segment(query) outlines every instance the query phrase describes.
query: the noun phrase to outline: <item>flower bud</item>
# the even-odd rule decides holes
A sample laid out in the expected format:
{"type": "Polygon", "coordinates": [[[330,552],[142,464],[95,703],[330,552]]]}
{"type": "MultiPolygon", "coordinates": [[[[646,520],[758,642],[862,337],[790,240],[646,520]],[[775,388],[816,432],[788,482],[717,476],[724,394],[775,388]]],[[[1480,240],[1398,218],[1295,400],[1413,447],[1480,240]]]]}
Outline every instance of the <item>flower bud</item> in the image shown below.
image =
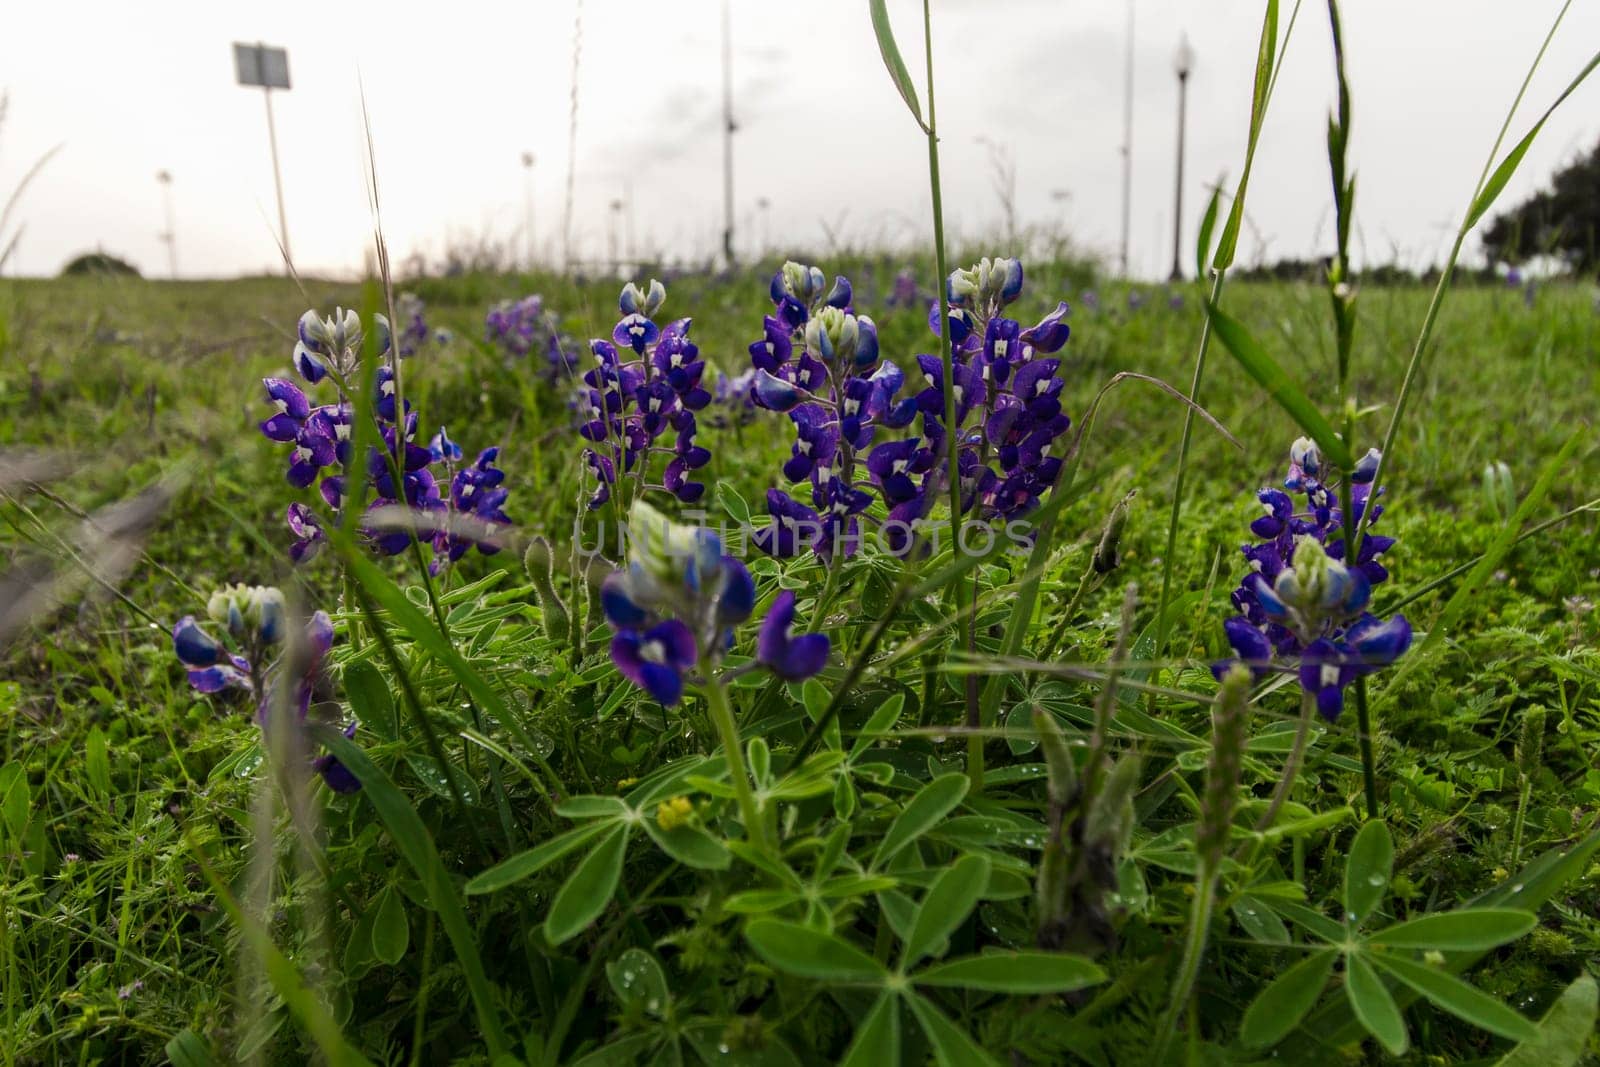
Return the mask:
{"type": "Polygon", "coordinates": [[[1213,730],[1212,749],[1207,765],[1199,818],[1196,828],[1196,851],[1203,870],[1216,871],[1228,842],[1240,783],[1245,745],[1252,678],[1251,672],[1243,664],[1235,664],[1223,675],[1213,710],[1213,730]]]}
{"type": "Polygon", "coordinates": [[[665,301],[666,293],[665,287],[657,279],[651,279],[646,290],[641,290],[639,286],[632,282],[627,283],[622,290],[619,300],[620,311],[625,315],[639,314],[647,318],[653,317],[665,301]]]}
{"type": "Polygon", "coordinates": [[[284,636],[285,599],[283,593],[276,588],[236,584],[217,589],[209,599],[207,607],[208,618],[225,627],[234,640],[243,641],[249,639],[268,645],[278,643],[284,636]]]}
{"type": "Polygon", "coordinates": [[[1137,490],[1128,493],[1114,506],[1107,520],[1092,559],[1092,567],[1095,573],[1103,575],[1115,570],[1120,563],[1119,552],[1120,540],[1124,531],[1131,502],[1137,490]]]}
{"type": "Polygon", "coordinates": [[[549,543],[543,536],[535,535],[531,540],[524,557],[524,565],[541,606],[542,619],[547,636],[556,641],[565,640],[570,632],[570,612],[554,587],[553,580],[553,554],[549,543]]]}
{"type": "Polygon", "coordinates": [[[805,335],[808,346],[830,364],[853,361],[857,349],[860,330],[856,317],[832,306],[825,306],[805,324],[805,335]]]}

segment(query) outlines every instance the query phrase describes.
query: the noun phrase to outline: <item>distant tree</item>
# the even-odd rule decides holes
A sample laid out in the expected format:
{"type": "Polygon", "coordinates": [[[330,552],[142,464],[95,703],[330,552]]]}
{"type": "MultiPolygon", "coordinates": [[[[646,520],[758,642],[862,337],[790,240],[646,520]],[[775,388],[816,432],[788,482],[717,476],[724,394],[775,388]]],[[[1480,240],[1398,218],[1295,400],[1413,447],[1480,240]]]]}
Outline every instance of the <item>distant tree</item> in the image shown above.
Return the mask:
{"type": "Polygon", "coordinates": [[[1600,180],[1600,143],[1591,150],[1555,173],[1550,188],[1536,193],[1519,205],[1494,218],[1481,239],[1490,260],[1515,264],[1537,255],[1551,255],[1566,261],[1573,270],[1588,272],[1600,267],[1600,180]]]}
{"type": "Polygon", "coordinates": [[[136,267],[117,257],[101,251],[79,254],[61,269],[61,276],[88,275],[110,275],[140,277],[140,272],[136,267]]]}

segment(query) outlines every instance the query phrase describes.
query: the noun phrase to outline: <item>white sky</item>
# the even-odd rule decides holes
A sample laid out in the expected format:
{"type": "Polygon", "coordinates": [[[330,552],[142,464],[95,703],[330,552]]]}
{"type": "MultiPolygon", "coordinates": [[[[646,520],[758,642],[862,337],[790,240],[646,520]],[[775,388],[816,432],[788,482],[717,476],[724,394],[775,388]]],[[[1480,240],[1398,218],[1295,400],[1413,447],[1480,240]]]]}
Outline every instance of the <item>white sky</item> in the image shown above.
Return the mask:
{"type": "MultiPolygon", "coordinates": [[[[26,228],[8,274],[53,274],[72,254],[100,246],[157,275],[166,272],[159,169],[174,173],[180,273],[204,277],[275,268],[276,216],[261,91],[235,87],[230,42],[260,40],[287,47],[294,89],[274,96],[292,247],[302,271],[357,271],[370,244],[360,97],[363,85],[372,118],[386,233],[396,258],[462,241],[522,239],[525,149],[536,153],[536,241],[549,257],[557,254],[565,175],[574,0],[364,4],[275,0],[271,3],[51,1],[13,4],[0,21],[0,89],[10,89],[10,113],[0,133],[0,204],[32,161],[58,141],[65,146],[27,193],[18,214],[26,228]]],[[[879,62],[864,0],[733,0],[738,248],[746,256],[791,245],[813,250],[908,241],[929,228],[925,145],[879,62]]],[[[1021,223],[1065,222],[1078,240],[1114,261],[1118,239],[1125,0],[934,0],[935,56],[947,217],[955,235],[997,234],[1000,214],[985,137],[1014,154],[1021,223]]],[[[1440,256],[1511,100],[1560,0],[1346,0],[1344,16],[1354,104],[1359,240],[1368,261],[1430,262],[1440,256]]],[[[609,255],[610,202],[631,190],[637,245],[703,257],[721,243],[719,0],[584,0],[574,228],[579,255],[609,255]]],[[[1132,261],[1135,273],[1161,277],[1170,262],[1176,90],[1171,58],[1184,29],[1198,57],[1190,83],[1184,261],[1209,183],[1240,168],[1261,5],[1243,0],[1137,0],[1132,261]]],[[[1248,213],[1270,256],[1309,255],[1328,237],[1325,117],[1334,92],[1324,3],[1306,0],[1258,154],[1248,213]]],[[[1600,78],[1578,91],[1547,126],[1501,203],[1512,203],[1600,133],[1600,78]]],[[[1600,45],[1600,3],[1578,0],[1554,42],[1514,126],[1513,141],[1600,45]]],[[[920,2],[889,0],[910,68],[922,70],[920,2]]],[[[1246,233],[1244,259],[1258,254],[1258,238],[1246,233]]]]}

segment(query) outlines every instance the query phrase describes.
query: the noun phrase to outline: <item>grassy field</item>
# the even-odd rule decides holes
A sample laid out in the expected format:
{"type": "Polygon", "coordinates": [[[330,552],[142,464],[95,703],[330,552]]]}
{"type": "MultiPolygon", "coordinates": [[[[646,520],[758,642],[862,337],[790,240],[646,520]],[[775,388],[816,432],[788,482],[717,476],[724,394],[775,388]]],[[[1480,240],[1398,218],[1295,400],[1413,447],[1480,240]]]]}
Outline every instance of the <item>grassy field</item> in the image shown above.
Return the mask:
{"type": "MultiPolygon", "coordinates": [[[[74,582],[58,604],[13,638],[0,661],[4,748],[0,785],[0,1063],[411,1062],[836,1063],[853,1047],[961,1063],[965,1039],[1018,1063],[1135,1063],[1167,1005],[1197,893],[1196,819],[1205,820],[1215,662],[1231,655],[1223,632],[1261,486],[1281,484],[1299,427],[1214,343],[1198,401],[1239,443],[1197,422],[1179,523],[1165,648],[1153,636],[1185,407],[1151,382],[1123,380],[1101,402],[1039,575],[1011,557],[977,567],[976,656],[961,655],[960,596],[946,588],[892,600],[902,567],[871,553],[837,586],[814,558],[750,562],[765,605],[781,586],[834,642],[829,666],[808,683],[731,686],[750,753],[780,852],[762,855],[723,764],[674,763],[720,751],[714,710],[698,695],[668,712],[612,669],[603,621],[568,639],[524,571],[521,551],[469,555],[436,583],[449,623],[436,628],[411,555],[378,561],[391,586],[353,573],[334,550],[291,568],[283,509],[308,495],[284,484],[285,447],[262,438],[263,375],[289,376],[299,314],[373,304],[371,288],[268,279],[207,283],[0,280],[0,442],[65,460],[49,481],[5,479],[0,531],[16,600],[41,559],[74,582]],[[170,627],[228,582],[279,586],[337,624],[330,696],[383,781],[345,797],[270,767],[251,707],[192,691],[173,652],[170,627]],[[1008,950],[1042,973],[1038,929],[1055,888],[1041,874],[1066,789],[1033,730],[1035,708],[1052,717],[1078,754],[1138,755],[1125,827],[1086,800],[1070,898],[1078,976],[1011,991],[981,984],[877,995],[873,969],[911,959],[1008,950]],[[988,774],[891,861],[882,844],[925,792],[967,766],[962,665],[995,660],[1022,581],[1040,595],[982,744],[988,774]],[[573,828],[573,811],[551,803],[584,794],[630,797],[623,821],[495,893],[466,880],[573,828]],[[84,579],[96,512],[155,487],[171,496],[118,574],[84,579]],[[836,691],[844,736],[827,767],[785,760],[836,691]],[[1113,505],[1133,490],[1116,569],[1075,597],[1113,505]],[[889,699],[902,709],[887,737],[852,739],[889,699]],[[682,795],[694,805],[685,846],[658,803],[682,795]],[[565,931],[577,895],[600,896],[593,914],[565,931]],[[443,633],[484,692],[454,671],[443,633]]],[[[1344,937],[1348,862],[1377,871],[1369,928],[1484,902],[1537,915],[1532,932],[1438,942],[1473,987],[1534,1022],[1600,957],[1600,882],[1592,835],[1600,802],[1600,514],[1586,512],[1515,542],[1478,581],[1459,570],[1509,538],[1590,502],[1600,481],[1600,318],[1589,289],[1551,285],[1532,298],[1493,285],[1452,291],[1384,472],[1389,579],[1373,595],[1380,616],[1404,601],[1419,659],[1370,678],[1378,792],[1394,855],[1371,861],[1354,713],[1312,732],[1303,770],[1270,834],[1252,828],[1280,777],[1298,714],[1293,685],[1261,685],[1252,703],[1232,830],[1184,1039],[1201,1062],[1252,1062],[1246,1007],[1298,960],[1320,921],[1344,937]],[[1452,594],[1471,580],[1451,626],[1422,650],[1452,594]]],[[[567,545],[590,485],[567,393],[481,340],[488,305],[537,291],[574,339],[611,336],[618,281],[474,276],[415,281],[430,325],[455,332],[405,363],[405,395],[422,413],[421,443],[443,423],[469,456],[498,442],[516,531],[567,545]]],[[[1027,325],[1065,298],[1072,306],[1061,397],[1076,426],[1113,374],[1138,371],[1187,391],[1204,317],[1197,289],[1102,287],[1079,268],[1029,262],[1025,295],[1008,313],[1027,325]]],[[[1230,283],[1222,302],[1325,411],[1337,395],[1336,347],[1323,287],[1230,283]]],[[[1358,455],[1381,439],[1430,291],[1361,288],[1351,378],[1358,455]]],[[[734,276],[671,279],[661,323],[684,315],[713,369],[740,373],[761,333],[772,263],[734,276]]],[[[745,426],[703,427],[711,514],[759,513],[794,437],[784,416],[759,410],[745,426]]],[[[1311,994],[1314,1014],[1272,1054],[1294,1064],[1384,1058],[1382,1035],[1346,987],[1373,973],[1355,955],[1311,994]]],[[[1411,1063],[1493,1062],[1515,1044],[1516,1026],[1466,1025],[1381,967],[1401,1004],[1411,1063]]],[[[876,318],[883,357],[907,368],[936,345],[921,310],[884,307],[898,261],[818,262],[855,282],[854,310],[876,318]]],[[[575,618],[588,597],[560,566],[555,584],[575,618]]],[[[918,582],[949,560],[907,563],[918,582]]]]}

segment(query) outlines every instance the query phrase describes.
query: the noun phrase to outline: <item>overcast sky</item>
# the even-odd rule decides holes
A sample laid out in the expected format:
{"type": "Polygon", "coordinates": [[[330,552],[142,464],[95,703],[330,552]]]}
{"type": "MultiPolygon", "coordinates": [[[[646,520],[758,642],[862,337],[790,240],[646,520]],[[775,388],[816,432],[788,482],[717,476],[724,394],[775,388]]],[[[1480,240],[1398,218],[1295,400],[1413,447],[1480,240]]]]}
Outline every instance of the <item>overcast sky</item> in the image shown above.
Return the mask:
{"type": "MultiPolygon", "coordinates": [[[[273,95],[292,250],[303,271],[356,272],[370,244],[360,93],[369,108],[386,232],[396,259],[483,239],[521,240],[524,212],[523,151],[535,152],[535,244],[556,258],[565,188],[575,0],[365,5],[312,1],[112,3],[55,0],[10,5],[0,35],[0,88],[10,90],[10,112],[0,133],[0,203],[33,160],[58,142],[64,146],[28,191],[18,213],[25,230],[8,274],[52,274],[74,253],[100,246],[157,275],[166,271],[159,169],[173,173],[179,272],[194,277],[274,268],[276,216],[262,93],[235,86],[230,42],[258,40],[287,47],[294,89],[273,95]]],[[[741,255],[909,241],[929,228],[925,143],[882,70],[864,0],[734,0],[735,200],[741,255]]],[[[992,147],[1013,159],[1018,220],[1025,225],[1063,224],[1086,247],[1115,260],[1119,231],[1126,0],[934,0],[934,43],[947,219],[957,235],[1000,234],[992,147]]],[[[1344,16],[1354,107],[1358,240],[1367,261],[1431,262],[1440,257],[1516,89],[1560,0],[1348,0],[1344,16]]],[[[721,243],[720,0],[583,0],[573,235],[581,256],[609,255],[614,200],[629,200],[638,250],[703,257],[721,243]]],[[[1132,256],[1134,273],[1162,277],[1171,259],[1177,87],[1171,58],[1185,30],[1197,55],[1190,83],[1184,258],[1210,182],[1240,169],[1261,5],[1245,0],[1136,0],[1132,256]]],[[[1325,4],[1308,0],[1293,34],[1250,189],[1244,257],[1308,255],[1328,242],[1325,118],[1334,91],[1325,4]]],[[[1505,195],[1509,204],[1600,134],[1600,79],[1583,87],[1548,125],[1505,195]]],[[[1563,24],[1515,124],[1515,139],[1600,45],[1600,2],[1579,0],[1563,24]]],[[[889,0],[910,68],[922,70],[920,3],[889,0]]]]}

